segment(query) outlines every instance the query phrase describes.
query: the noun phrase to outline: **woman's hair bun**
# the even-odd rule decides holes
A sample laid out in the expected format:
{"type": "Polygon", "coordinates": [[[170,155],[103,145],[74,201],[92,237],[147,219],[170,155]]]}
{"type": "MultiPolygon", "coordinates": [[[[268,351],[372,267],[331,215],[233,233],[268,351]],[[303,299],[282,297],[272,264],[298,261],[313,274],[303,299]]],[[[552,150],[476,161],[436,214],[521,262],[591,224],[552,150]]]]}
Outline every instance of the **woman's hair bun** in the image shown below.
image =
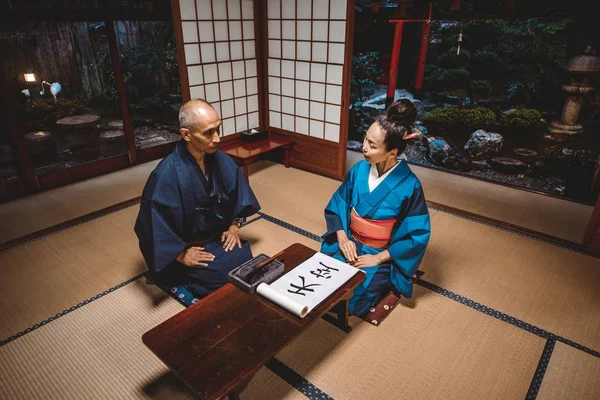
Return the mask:
{"type": "Polygon", "coordinates": [[[414,124],[416,120],[417,114],[417,110],[414,104],[410,100],[406,99],[398,99],[391,104],[386,111],[386,117],[389,122],[396,125],[400,125],[408,128],[414,124]]]}

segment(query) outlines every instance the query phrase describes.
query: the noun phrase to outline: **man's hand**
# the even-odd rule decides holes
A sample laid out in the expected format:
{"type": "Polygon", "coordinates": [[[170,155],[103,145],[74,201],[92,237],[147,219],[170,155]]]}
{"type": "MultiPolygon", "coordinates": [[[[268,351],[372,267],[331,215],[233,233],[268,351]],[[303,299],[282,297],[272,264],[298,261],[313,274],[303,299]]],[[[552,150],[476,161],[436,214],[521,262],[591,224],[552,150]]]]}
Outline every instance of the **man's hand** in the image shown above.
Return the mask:
{"type": "Polygon", "coordinates": [[[223,232],[221,239],[223,243],[224,250],[227,252],[232,250],[236,245],[240,248],[242,247],[241,242],[239,236],[239,230],[237,221],[234,221],[230,226],[227,231],[223,232]]]}
{"type": "Polygon", "coordinates": [[[358,258],[356,246],[354,242],[348,238],[346,234],[342,229],[336,232],[340,249],[342,253],[347,260],[349,264],[354,264],[358,258]]]}
{"type": "Polygon", "coordinates": [[[184,265],[191,267],[197,266],[201,266],[206,267],[208,262],[214,261],[214,255],[208,252],[206,252],[204,247],[190,247],[182,252],[177,258],[177,261],[184,265]]]}

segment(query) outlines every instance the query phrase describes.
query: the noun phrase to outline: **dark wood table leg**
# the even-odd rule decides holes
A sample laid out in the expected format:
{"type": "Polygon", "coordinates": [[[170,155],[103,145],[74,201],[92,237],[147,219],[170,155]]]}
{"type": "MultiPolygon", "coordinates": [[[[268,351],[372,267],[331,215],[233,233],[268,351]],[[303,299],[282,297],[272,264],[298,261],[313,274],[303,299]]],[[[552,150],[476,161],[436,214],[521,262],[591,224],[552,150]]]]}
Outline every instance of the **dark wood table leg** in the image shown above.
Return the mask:
{"type": "Polygon", "coordinates": [[[242,167],[242,169],[243,173],[247,180],[248,181],[249,181],[249,177],[248,164],[244,163],[242,167]]]}
{"type": "Polygon", "coordinates": [[[347,333],[352,330],[348,323],[349,312],[348,311],[348,300],[342,300],[332,308],[330,312],[336,313],[336,317],[331,316],[333,315],[327,314],[323,315],[322,318],[333,325],[347,333]]]}
{"type": "Polygon", "coordinates": [[[291,146],[284,148],[284,164],[286,168],[289,168],[290,164],[290,158],[291,146]]]}

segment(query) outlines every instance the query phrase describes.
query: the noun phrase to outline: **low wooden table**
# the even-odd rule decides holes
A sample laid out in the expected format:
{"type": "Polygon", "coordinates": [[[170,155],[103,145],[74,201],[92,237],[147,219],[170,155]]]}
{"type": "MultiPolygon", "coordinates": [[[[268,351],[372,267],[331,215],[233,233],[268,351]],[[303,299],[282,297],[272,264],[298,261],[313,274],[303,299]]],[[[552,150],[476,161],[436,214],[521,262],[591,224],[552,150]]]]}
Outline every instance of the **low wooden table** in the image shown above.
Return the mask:
{"type": "MultiPolygon", "coordinates": [[[[348,311],[347,303],[356,287],[364,280],[364,273],[358,273],[322,304],[302,319],[257,294],[251,296],[230,283],[144,334],[142,340],[193,392],[203,399],[218,399],[227,395],[234,400],[259,369],[314,322],[335,306],[341,327],[347,327],[348,311]]],[[[316,251],[297,243],[284,250],[277,259],[284,263],[287,272],[312,256],[316,251]]]]}
{"type": "Polygon", "coordinates": [[[270,137],[254,142],[245,142],[240,139],[235,139],[227,142],[221,145],[219,148],[233,158],[237,165],[241,167],[246,178],[248,179],[248,165],[255,161],[261,155],[277,149],[283,149],[284,153],[284,166],[289,167],[290,154],[293,146],[293,141],[283,138],[268,136],[270,137]]]}

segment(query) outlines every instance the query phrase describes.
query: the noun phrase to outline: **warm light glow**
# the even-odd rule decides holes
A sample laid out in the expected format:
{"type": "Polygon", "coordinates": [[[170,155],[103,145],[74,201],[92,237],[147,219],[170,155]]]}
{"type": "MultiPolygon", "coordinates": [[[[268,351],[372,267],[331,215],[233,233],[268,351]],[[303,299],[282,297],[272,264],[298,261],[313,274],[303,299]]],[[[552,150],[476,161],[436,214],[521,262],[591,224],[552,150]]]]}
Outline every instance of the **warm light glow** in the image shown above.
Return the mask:
{"type": "Polygon", "coordinates": [[[35,74],[33,73],[25,73],[24,76],[26,82],[35,82],[36,80],[35,74]]]}

